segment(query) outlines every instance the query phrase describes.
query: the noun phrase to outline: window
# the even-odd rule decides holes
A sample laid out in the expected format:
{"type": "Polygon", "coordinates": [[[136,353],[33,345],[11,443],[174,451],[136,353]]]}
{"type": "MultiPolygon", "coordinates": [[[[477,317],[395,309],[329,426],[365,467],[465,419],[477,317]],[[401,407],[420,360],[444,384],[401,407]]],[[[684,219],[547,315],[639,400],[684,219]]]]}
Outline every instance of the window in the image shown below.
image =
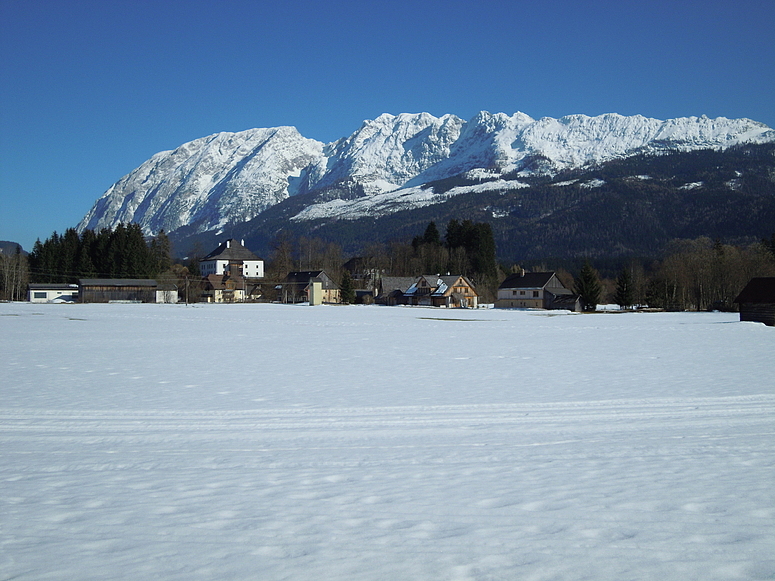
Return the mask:
{"type": "Polygon", "coordinates": [[[533,291],[533,297],[538,297],[539,295],[539,291],[535,290],[537,291],[533,291]]]}
{"type": "Polygon", "coordinates": [[[46,299],[47,297],[47,293],[45,292],[35,291],[33,294],[33,298],[38,299],[46,299]]]}
{"type": "Polygon", "coordinates": [[[517,295],[517,291],[515,290],[513,290],[512,293],[513,296],[516,296],[517,295]]]}
{"type": "Polygon", "coordinates": [[[520,291],[520,295],[522,296],[525,295],[525,291],[520,291]]]}

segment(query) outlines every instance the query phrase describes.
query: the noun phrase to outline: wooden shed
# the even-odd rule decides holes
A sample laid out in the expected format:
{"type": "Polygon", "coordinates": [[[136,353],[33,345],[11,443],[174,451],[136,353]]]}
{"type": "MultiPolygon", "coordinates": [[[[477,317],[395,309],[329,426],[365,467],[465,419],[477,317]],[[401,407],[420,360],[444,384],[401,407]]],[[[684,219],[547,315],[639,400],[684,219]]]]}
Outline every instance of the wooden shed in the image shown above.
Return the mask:
{"type": "Polygon", "coordinates": [[[150,279],[79,279],[79,296],[82,303],[134,302],[151,303],[156,303],[157,281],[150,279]]]}
{"type": "Polygon", "coordinates": [[[734,302],[739,304],[741,321],[761,322],[769,326],[775,326],[775,277],[761,277],[751,279],[747,285],[737,297],[734,302]]]}

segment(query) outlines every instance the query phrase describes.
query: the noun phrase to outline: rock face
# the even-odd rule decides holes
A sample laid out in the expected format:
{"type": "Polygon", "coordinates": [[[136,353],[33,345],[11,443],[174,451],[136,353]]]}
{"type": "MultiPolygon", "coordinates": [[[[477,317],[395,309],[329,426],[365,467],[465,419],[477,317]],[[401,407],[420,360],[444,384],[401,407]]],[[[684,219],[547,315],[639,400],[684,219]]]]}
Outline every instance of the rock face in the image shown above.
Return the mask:
{"type": "MultiPolygon", "coordinates": [[[[334,215],[346,219],[351,209],[360,218],[372,208],[380,215],[406,208],[400,201],[423,197],[422,184],[463,174],[481,180],[498,180],[506,173],[514,177],[545,174],[643,153],[725,148],[744,143],[775,142],[775,130],[749,119],[693,117],[663,121],[639,116],[603,115],[595,117],[580,115],[535,120],[525,114],[480,113],[467,122],[451,114],[436,118],[428,113],[391,115],[387,113],[365,123],[350,136],[328,144],[305,138],[293,127],[253,129],[237,133],[221,133],[187,143],[172,151],[160,152],[108,189],[78,225],[79,231],[137,221],[147,234],[189,226],[202,233],[251,220],[268,208],[296,194],[318,193],[295,220],[334,215]],[[376,195],[380,203],[363,203],[376,195]]],[[[427,204],[439,201],[425,195],[427,204]]]]}
{"type": "Polygon", "coordinates": [[[202,231],[217,229],[227,224],[247,221],[266,209],[293,194],[302,181],[305,170],[323,158],[323,144],[303,137],[292,126],[267,129],[256,129],[235,133],[221,133],[187,143],[172,151],[158,153],[115,184],[100,198],[78,226],[78,230],[112,227],[119,223],[138,222],[146,233],[154,233],[163,228],[169,232],[186,225],[196,225],[202,231]]]}

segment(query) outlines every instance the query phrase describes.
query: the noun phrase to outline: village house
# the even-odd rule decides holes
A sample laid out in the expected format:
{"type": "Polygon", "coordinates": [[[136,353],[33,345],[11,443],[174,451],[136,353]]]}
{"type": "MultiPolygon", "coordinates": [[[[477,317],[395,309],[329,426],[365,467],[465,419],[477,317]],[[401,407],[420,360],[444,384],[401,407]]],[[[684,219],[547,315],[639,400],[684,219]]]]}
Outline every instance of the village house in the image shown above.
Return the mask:
{"type": "Polygon", "coordinates": [[[751,279],[747,285],[735,299],[734,302],[739,304],[740,314],[740,321],[760,322],[770,326],[775,326],[775,277],[760,277],[751,279]]]}
{"type": "Polygon", "coordinates": [[[543,272],[527,273],[523,269],[517,273],[510,275],[499,285],[495,307],[500,308],[564,309],[577,312],[581,311],[580,298],[562,284],[554,272],[543,272]]]}
{"type": "Polygon", "coordinates": [[[200,271],[203,276],[202,299],[206,302],[222,303],[241,302],[258,299],[261,295],[261,290],[258,281],[264,277],[264,261],[244,246],[244,240],[228,239],[200,261],[200,271]]]}
{"type": "Polygon", "coordinates": [[[245,278],[239,275],[233,276],[229,273],[224,274],[211,274],[204,277],[201,296],[204,302],[222,303],[227,302],[245,302],[247,294],[247,282],[245,278]]]}
{"type": "Polygon", "coordinates": [[[200,272],[204,278],[212,274],[219,275],[229,274],[233,277],[243,277],[249,279],[264,278],[264,261],[258,257],[244,246],[244,240],[240,241],[229,239],[222,243],[212,252],[200,260],[200,272]]]}
{"type": "Polygon", "coordinates": [[[434,275],[423,275],[416,279],[414,283],[404,292],[399,304],[430,306],[452,308],[476,308],[478,304],[478,295],[471,281],[462,275],[448,275],[444,276],[434,275]]]}
{"type": "Polygon", "coordinates": [[[323,303],[340,303],[340,288],[326,272],[320,269],[315,271],[296,271],[289,273],[286,277],[284,282],[275,287],[278,293],[277,300],[283,303],[293,303],[306,302],[310,300],[310,292],[313,282],[320,282],[321,286],[320,290],[321,294],[319,297],[323,303]]]}
{"type": "Polygon", "coordinates": [[[34,283],[28,284],[28,301],[34,303],[69,302],[76,302],[78,298],[78,285],[74,284],[35,283],[34,283]]]}

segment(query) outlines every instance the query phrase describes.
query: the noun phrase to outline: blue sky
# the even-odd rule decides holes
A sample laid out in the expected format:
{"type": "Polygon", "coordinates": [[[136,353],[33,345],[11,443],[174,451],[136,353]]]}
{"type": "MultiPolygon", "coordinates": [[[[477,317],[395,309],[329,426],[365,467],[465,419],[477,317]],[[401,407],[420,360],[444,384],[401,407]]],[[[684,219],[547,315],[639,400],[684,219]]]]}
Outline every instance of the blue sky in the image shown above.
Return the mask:
{"type": "Polygon", "coordinates": [[[452,113],[467,119],[481,110],[510,113],[522,111],[534,117],[615,112],[665,118],[699,115],[751,118],[775,127],[775,44],[772,31],[775,9],[773,1],[551,1],[541,2],[486,0],[283,1],[209,0],[0,0],[0,239],[18,241],[28,251],[35,241],[75,225],[109,186],[157,152],[212,133],[293,124],[304,136],[328,142],[351,133],[364,121],[386,112],[452,113]]]}

